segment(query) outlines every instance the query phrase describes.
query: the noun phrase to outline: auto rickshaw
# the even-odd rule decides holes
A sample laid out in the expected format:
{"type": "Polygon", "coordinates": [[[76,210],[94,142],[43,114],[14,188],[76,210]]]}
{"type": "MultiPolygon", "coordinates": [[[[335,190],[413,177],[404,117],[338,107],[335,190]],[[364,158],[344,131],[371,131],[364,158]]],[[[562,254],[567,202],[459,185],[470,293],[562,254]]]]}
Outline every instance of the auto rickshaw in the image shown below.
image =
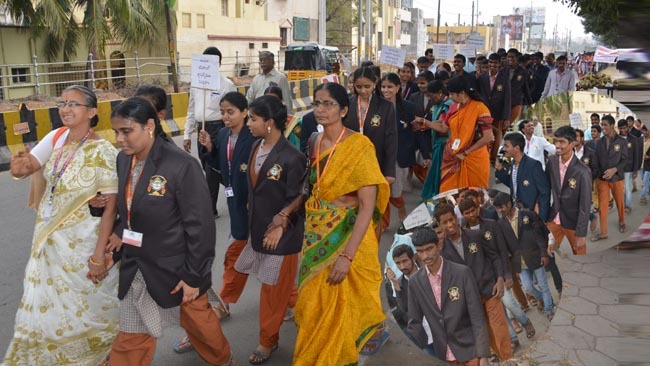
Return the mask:
{"type": "Polygon", "coordinates": [[[300,43],[298,44],[292,44],[288,45],[285,51],[285,57],[284,70],[287,75],[287,79],[290,81],[315,78],[319,78],[332,73],[340,73],[340,67],[338,59],[339,50],[337,47],[321,46],[315,43],[300,43]]]}

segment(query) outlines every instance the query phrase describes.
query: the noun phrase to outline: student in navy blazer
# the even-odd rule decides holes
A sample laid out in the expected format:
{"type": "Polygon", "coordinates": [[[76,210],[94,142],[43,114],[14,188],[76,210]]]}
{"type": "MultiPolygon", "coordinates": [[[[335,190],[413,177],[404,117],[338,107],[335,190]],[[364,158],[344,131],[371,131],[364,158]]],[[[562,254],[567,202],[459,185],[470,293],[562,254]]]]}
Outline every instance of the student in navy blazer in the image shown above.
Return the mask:
{"type": "Polygon", "coordinates": [[[525,138],[521,133],[515,132],[507,134],[504,138],[504,143],[503,148],[505,155],[511,159],[511,164],[506,170],[500,161],[495,162],[495,176],[504,184],[510,188],[510,193],[516,201],[522,205],[525,209],[534,210],[538,204],[539,215],[543,222],[547,222],[550,205],[550,184],[548,178],[543,169],[540,162],[525,155],[523,152],[525,144],[525,138]],[[516,167],[516,184],[513,188],[513,181],[512,174],[516,167]]]}

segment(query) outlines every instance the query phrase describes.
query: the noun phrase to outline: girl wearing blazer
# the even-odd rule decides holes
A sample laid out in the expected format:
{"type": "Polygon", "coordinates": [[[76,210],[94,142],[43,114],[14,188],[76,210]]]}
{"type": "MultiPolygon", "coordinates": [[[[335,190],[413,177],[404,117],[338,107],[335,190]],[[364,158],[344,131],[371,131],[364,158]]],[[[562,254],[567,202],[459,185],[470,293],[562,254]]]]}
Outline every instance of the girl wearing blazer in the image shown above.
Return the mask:
{"type": "Polygon", "coordinates": [[[164,134],[154,108],[148,100],[137,97],[127,100],[112,110],[111,123],[121,150],[117,158],[118,188],[117,206],[120,220],[110,241],[122,242],[118,297],[120,301],[120,330],[111,350],[110,361],[116,365],[146,365],[152,362],[157,339],[161,336],[164,323],[180,314],[180,321],[199,354],[206,362],[216,365],[233,365],[229,344],[221,330],[218,317],[209,305],[206,291],[211,287],[211,269],[214,258],[215,226],[210,206],[210,194],[199,162],[170,141],[164,134]]]}
{"type": "Polygon", "coordinates": [[[266,362],[278,345],[280,327],[287,309],[295,306],[297,291],[295,283],[298,264],[298,255],[302,247],[304,227],[304,215],[296,210],[302,200],[307,163],[305,155],[290,144],[282,133],[286,123],[287,109],[278,98],[271,96],[262,96],[251,103],[249,107],[249,118],[247,125],[252,135],[261,138],[253,144],[248,165],[248,195],[250,240],[244,248],[235,265],[237,271],[248,274],[257,273],[262,283],[260,298],[260,328],[259,345],[249,357],[250,364],[260,364],[266,362]]]}

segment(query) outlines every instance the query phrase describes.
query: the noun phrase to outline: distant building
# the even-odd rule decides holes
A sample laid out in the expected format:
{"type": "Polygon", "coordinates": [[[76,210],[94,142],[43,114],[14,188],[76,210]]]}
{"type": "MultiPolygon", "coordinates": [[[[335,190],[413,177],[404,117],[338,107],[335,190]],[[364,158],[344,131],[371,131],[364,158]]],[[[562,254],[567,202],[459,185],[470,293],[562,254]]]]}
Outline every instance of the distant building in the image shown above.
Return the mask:
{"type": "Polygon", "coordinates": [[[401,7],[401,48],[406,50],[408,60],[415,59],[419,56],[423,55],[425,50],[427,41],[426,34],[426,28],[422,10],[418,8],[413,8],[413,0],[402,0],[401,7]]]}

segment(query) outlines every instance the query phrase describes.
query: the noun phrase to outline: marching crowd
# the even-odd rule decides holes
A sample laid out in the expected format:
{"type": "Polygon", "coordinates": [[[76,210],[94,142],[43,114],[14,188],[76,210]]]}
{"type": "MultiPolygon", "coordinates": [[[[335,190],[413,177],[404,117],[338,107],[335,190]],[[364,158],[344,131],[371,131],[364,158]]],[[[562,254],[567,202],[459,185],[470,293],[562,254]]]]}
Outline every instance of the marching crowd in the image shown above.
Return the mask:
{"type": "MultiPolygon", "coordinates": [[[[541,64],[542,54],[522,55],[515,48],[470,60],[458,54],[451,65],[436,63],[430,50],[414,64],[408,62],[396,73],[382,74],[378,66],[366,61],[350,77],[349,90],[336,83],[321,84],[314,90],[312,111],[299,118],[293,116],[288,80],[275,69],[273,53],[260,53],[260,71],[245,96],[236,92],[231,81],[221,76],[221,88],[205,98],[191,91],[183,150],[164,134],[160,121],[167,114],[165,90],[150,85],[139,88],[135,95],[112,109],[111,122],[120,152],[92,130],[97,123],[97,98],[90,89],[75,85],[64,90],[57,105],[63,127],[53,130],[29,152],[20,152],[11,159],[11,174],[16,180],[31,176],[30,199],[37,213],[31,252],[24,277],[24,292],[16,315],[14,335],[2,365],[151,365],[157,341],[168,324],[180,324],[188,334],[172,346],[179,353],[195,350],[209,365],[235,365],[232,352],[220,325],[236,305],[250,275],[256,274],[262,284],[259,297],[259,345],[247,358],[250,364],[264,364],[279,346],[279,329],[286,319],[295,319],[298,331],[293,360],[294,365],[344,365],[357,363],[359,354],[374,354],[388,338],[379,294],[383,276],[378,257],[380,236],[390,223],[390,205],[397,207],[399,220],[406,218],[403,192],[410,190],[413,175],[423,183],[421,199],[428,200],[442,192],[460,188],[457,198],[436,201],[432,224],[412,231],[409,244],[396,246],[391,252],[400,274],[387,270],[392,297],[402,314],[395,317],[421,349],[441,359],[464,365],[486,365],[490,356],[507,361],[518,344],[518,331],[534,338],[535,328],[524,310],[535,305],[551,320],[555,305],[545,276],[548,269],[560,294],[563,282],[552,255],[566,236],[574,254],[585,254],[588,228],[595,230],[596,212],[600,219],[600,231],[592,240],[606,239],[610,193],[617,205],[621,232],[626,230],[624,215],[631,207],[631,190],[649,144],[639,138],[640,123],[615,122],[612,116],[595,116],[590,142],[584,143],[584,132],[565,126],[555,130],[553,144],[548,143],[533,120],[519,122],[520,131],[503,134],[526,106],[553,94],[575,90],[574,72],[566,69],[566,56],[541,64]],[[224,259],[220,291],[212,290],[212,270],[215,258],[217,200],[222,185],[228,208],[230,233],[224,259]],[[493,192],[487,201],[483,191],[465,187],[488,188],[492,163],[498,179],[510,188],[510,194],[493,192]],[[190,155],[192,134],[197,130],[199,162],[190,155]]],[[[646,201],[650,171],[644,177],[642,204],[646,201]]],[[[219,50],[210,46],[204,53],[222,56],[219,50]]]]}

